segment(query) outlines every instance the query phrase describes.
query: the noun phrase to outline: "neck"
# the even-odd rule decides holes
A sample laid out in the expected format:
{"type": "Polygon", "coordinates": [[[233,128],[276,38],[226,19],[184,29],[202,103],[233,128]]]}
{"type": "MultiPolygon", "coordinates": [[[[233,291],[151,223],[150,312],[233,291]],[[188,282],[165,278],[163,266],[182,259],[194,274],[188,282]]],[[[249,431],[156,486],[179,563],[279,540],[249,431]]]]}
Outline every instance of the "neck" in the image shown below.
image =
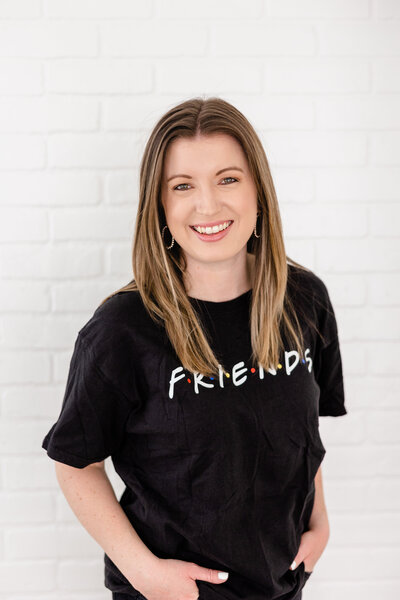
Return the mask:
{"type": "Polygon", "coordinates": [[[230,261],[207,263],[202,263],[197,261],[193,261],[189,256],[186,257],[187,267],[184,277],[185,288],[188,296],[202,300],[217,302],[221,302],[235,298],[252,288],[254,279],[254,256],[246,252],[233,257],[230,261]]]}

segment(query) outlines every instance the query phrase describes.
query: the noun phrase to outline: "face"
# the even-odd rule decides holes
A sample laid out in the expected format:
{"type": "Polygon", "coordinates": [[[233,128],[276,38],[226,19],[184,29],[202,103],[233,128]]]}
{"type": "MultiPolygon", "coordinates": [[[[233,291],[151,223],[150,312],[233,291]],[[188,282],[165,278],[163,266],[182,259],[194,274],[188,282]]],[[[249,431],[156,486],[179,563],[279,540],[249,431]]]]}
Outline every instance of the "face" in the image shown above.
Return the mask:
{"type": "MultiPolygon", "coordinates": [[[[224,134],[215,134],[189,139],[176,139],[169,147],[165,156],[161,197],[168,228],[186,256],[188,265],[196,262],[207,263],[228,261],[240,254],[247,255],[247,242],[253,233],[257,217],[257,191],[248,167],[246,158],[240,144],[231,136],[224,134]],[[196,232],[195,227],[206,228],[196,232]]],[[[171,238],[167,235],[168,244],[171,238]]]]}

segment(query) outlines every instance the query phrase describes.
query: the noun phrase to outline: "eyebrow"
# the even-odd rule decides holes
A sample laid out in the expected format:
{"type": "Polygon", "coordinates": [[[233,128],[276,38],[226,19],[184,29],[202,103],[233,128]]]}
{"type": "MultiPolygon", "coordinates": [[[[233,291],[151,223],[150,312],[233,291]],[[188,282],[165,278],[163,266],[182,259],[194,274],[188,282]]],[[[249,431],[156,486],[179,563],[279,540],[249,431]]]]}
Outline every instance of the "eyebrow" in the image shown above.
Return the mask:
{"type": "MultiPolygon", "coordinates": [[[[239,168],[241,167],[233,166],[229,166],[231,167],[227,167],[220,170],[215,174],[216,176],[220,174],[225,171],[230,170],[236,170],[240,171],[244,173],[243,169],[239,168]]],[[[190,179],[192,179],[192,177],[188,175],[184,174],[176,174],[178,175],[174,175],[168,178],[167,181],[168,182],[173,179],[179,177],[184,177],[190,179]]]]}

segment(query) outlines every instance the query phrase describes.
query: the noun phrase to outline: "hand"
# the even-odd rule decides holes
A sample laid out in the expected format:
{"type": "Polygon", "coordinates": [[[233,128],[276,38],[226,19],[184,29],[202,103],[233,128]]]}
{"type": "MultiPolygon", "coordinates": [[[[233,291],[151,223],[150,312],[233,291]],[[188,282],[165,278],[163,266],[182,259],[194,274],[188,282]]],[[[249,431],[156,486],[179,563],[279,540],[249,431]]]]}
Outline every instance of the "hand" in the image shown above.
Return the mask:
{"type": "Polygon", "coordinates": [[[302,534],[299,548],[294,560],[295,566],[288,567],[293,570],[302,562],[304,562],[304,570],[309,573],[313,571],[316,564],[323,552],[327,544],[329,537],[329,527],[326,523],[313,527],[302,534]]]}
{"type": "Polygon", "coordinates": [[[218,574],[220,571],[200,566],[195,563],[173,559],[157,559],[152,569],[136,577],[132,585],[148,600],[198,600],[199,596],[199,589],[195,582],[196,579],[205,581],[217,584],[224,583],[227,579],[219,579],[218,574]]]}

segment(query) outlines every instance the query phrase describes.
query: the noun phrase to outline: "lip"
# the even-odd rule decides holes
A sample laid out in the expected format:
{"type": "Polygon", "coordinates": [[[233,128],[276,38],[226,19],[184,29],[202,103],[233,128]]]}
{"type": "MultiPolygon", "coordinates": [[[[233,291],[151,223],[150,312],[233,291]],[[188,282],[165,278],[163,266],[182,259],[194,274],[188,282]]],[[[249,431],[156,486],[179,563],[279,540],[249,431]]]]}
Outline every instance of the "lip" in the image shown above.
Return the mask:
{"type": "Polygon", "coordinates": [[[207,242],[216,242],[228,235],[230,228],[232,225],[234,221],[232,220],[228,220],[231,221],[229,226],[225,229],[214,234],[204,234],[200,233],[191,226],[190,227],[196,236],[201,240],[207,242]]]}
{"type": "Polygon", "coordinates": [[[211,227],[222,224],[226,222],[233,221],[232,219],[224,219],[226,220],[215,221],[217,222],[203,223],[197,223],[190,226],[192,227],[211,227]]]}

